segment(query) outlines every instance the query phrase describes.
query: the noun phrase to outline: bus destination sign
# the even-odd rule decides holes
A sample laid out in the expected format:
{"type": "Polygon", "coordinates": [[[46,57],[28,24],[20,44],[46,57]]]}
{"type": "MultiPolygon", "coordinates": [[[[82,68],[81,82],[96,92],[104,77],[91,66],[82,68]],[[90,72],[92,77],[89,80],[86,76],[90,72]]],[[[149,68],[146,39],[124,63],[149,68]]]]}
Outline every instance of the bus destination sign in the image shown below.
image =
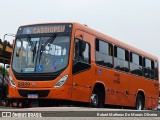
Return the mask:
{"type": "Polygon", "coordinates": [[[72,25],[70,24],[45,24],[43,25],[39,25],[27,26],[23,26],[19,28],[17,33],[18,35],[27,34],[37,34],[52,33],[67,32],[71,32],[72,28],[72,25]]]}

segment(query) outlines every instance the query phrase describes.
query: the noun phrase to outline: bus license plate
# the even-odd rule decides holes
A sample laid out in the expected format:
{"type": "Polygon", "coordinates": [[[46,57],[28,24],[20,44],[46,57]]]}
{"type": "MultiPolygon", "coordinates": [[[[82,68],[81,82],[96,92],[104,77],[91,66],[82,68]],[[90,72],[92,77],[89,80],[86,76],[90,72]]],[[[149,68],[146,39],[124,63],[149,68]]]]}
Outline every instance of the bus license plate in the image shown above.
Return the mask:
{"type": "Polygon", "coordinates": [[[28,94],[28,98],[38,98],[38,94],[28,94]]]}

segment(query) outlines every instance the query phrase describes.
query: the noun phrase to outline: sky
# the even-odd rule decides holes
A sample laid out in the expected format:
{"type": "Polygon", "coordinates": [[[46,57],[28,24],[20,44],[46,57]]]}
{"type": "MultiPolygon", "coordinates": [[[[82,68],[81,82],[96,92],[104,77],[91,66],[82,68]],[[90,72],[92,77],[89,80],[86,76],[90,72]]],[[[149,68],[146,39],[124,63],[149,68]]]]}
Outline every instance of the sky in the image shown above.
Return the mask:
{"type": "MultiPolygon", "coordinates": [[[[160,0],[0,0],[0,38],[3,39],[4,34],[9,33],[16,34],[18,27],[22,25],[38,23],[55,22],[78,22],[82,24],[85,24],[94,29],[126,43],[138,48],[144,51],[154,55],[160,58],[160,15],[160,0]]],[[[11,42],[12,42],[12,37],[7,36],[4,38],[11,42]]]]}

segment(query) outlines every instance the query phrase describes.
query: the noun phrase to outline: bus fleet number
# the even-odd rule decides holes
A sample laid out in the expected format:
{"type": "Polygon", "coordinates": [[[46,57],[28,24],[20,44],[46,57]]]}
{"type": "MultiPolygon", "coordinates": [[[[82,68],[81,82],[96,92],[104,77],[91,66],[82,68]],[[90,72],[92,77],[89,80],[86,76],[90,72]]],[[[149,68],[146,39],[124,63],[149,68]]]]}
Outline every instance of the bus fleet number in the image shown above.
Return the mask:
{"type": "Polygon", "coordinates": [[[30,83],[28,82],[18,82],[18,87],[25,88],[29,87],[30,85],[30,83]]]}

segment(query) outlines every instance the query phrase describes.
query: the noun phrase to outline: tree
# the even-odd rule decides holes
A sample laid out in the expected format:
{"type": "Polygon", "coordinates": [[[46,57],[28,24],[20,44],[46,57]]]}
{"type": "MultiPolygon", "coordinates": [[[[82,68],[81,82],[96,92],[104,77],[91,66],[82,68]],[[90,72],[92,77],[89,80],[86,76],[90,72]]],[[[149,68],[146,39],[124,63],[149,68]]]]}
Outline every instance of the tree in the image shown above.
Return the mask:
{"type": "Polygon", "coordinates": [[[0,66],[0,71],[1,75],[5,70],[5,74],[9,74],[8,70],[2,66],[0,66]]]}

